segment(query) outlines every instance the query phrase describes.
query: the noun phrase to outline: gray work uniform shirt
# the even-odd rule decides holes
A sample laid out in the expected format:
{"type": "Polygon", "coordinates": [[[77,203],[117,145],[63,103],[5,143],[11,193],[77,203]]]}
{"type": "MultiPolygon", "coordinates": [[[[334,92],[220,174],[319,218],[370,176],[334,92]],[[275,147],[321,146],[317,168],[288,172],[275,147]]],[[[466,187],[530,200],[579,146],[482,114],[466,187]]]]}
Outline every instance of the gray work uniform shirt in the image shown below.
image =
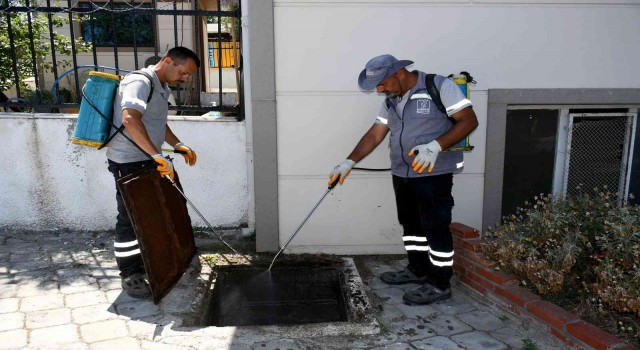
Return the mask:
{"type": "Polygon", "coordinates": [[[473,104],[463,94],[459,87],[453,81],[443,76],[435,75],[434,82],[440,93],[441,100],[446,109],[447,115],[441,112],[432,100],[426,88],[426,73],[418,71],[413,71],[419,75],[416,85],[401,97],[385,99],[375,122],[386,126],[390,129],[390,148],[391,170],[393,175],[406,178],[411,178],[463,172],[463,152],[440,152],[437,158],[432,173],[424,172],[420,174],[412,169],[411,164],[414,158],[407,155],[412,148],[418,145],[429,143],[447,132],[454,124],[448,117],[473,104]]]}
{"type": "MultiPolygon", "coordinates": [[[[170,93],[170,86],[161,84],[154,70],[154,65],[141,69],[154,79],[154,89],[151,100],[147,103],[151,87],[148,80],[145,76],[137,74],[129,74],[120,83],[113,106],[114,112],[113,122],[119,128],[122,124],[122,111],[126,108],[133,109],[142,113],[142,121],[152,142],[159,151],[165,139],[165,134],[168,117],[168,100],[170,93]]],[[[120,134],[117,134],[108,145],[107,158],[117,163],[125,163],[149,160],[149,158],[120,134]]],[[[130,137],[125,128],[123,132],[130,137]]],[[[116,132],[112,127],[111,133],[116,132]]]]}

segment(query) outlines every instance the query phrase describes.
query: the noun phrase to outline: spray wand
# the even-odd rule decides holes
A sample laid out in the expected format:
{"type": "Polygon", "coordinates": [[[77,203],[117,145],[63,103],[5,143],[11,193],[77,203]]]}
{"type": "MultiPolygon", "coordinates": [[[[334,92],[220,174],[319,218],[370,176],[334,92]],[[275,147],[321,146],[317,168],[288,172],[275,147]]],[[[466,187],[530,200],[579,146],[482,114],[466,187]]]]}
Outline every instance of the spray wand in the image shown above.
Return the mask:
{"type": "MultiPolygon", "coordinates": [[[[165,175],[164,178],[166,178],[186,200],[200,217],[207,225],[209,228],[224,245],[236,254],[241,256],[251,263],[251,260],[246,257],[245,255],[238,252],[233,247],[223,240],[221,236],[213,229],[211,225],[192,202],[189,199],[180,189],[176,183],[168,176],[170,175],[165,175]]],[[[182,151],[175,151],[175,153],[187,153],[182,151]]]]}
{"type": "Polygon", "coordinates": [[[324,194],[307,215],[298,226],[282,248],[278,252],[273,259],[269,266],[268,271],[270,271],[276,259],[285,248],[287,247],[294,237],[320,204],[329,193],[338,183],[338,177],[332,184],[330,184],[328,188],[324,194]]]}

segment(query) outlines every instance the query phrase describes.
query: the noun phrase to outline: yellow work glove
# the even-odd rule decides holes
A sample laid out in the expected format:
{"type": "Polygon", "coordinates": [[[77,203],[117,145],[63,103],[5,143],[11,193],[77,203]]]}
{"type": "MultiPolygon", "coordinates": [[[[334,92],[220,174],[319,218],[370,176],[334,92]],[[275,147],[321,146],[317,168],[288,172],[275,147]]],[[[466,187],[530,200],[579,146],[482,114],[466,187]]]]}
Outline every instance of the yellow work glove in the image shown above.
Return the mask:
{"type": "Polygon", "coordinates": [[[180,142],[176,144],[175,143],[174,148],[175,150],[184,152],[186,153],[181,153],[184,157],[187,164],[191,166],[195,165],[197,158],[196,152],[194,150],[180,142]]]}
{"type": "Polygon", "coordinates": [[[329,185],[332,185],[335,181],[339,179],[339,183],[342,185],[346,178],[349,174],[351,170],[356,163],[350,159],[346,159],[346,160],[334,167],[329,176],[330,178],[329,185]]]}
{"type": "Polygon", "coordinates": [[[427,144],[418,145],[410,150],[407,156],[412,156],[415,154],[417,154],[412,163],[413,170],[421,174],[422,174],[428,166],[428,172],[431,173],[435,164],[438,155],[442,150],[440,144],[435,140],[427,144]]]}
{"type": "Polygon", "coordinates": [[[153,160],[157,163],[157,169],[160,173],[162,177],[164,177],[168,175],[171,180],[174,180],[174,168],[172,163],[170,159],[164,158],[161,154],[157,154],[152,156],[153,160]]]}

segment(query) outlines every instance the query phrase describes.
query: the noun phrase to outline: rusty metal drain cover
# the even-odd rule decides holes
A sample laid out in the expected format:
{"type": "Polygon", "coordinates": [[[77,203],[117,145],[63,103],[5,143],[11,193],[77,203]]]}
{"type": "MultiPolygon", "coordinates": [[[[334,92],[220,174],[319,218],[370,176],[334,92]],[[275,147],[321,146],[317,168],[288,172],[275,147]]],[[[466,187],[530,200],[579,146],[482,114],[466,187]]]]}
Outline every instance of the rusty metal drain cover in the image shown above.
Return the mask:
{"type": "Polygon", "coordinates": [[[344,277],[342,272],[335,268],[321,267],[323,268],[275,268],[271,270],[250,268],[227,268],[219,270],[211,299],[209,325],[214,326],[237,326],[299,324],[347,321],[347,313],[344,295],[344,277]]]}
{"type": "MultiPolygon", "coordinates": [[[[181,277],[189,265],[196,251],[195,243],[190,219],[186,205],[186,201],[176,189],[166,180],[160,177],[155,168],[123,177],[118,180],[118,186],[124,201],[138,240],[145,269],[147,273],[154,303],[158,304],[171,288],[181,277]]],[[[175,181],[177,185],[181,187],[178,177],[176,173],[175,181]]]]}

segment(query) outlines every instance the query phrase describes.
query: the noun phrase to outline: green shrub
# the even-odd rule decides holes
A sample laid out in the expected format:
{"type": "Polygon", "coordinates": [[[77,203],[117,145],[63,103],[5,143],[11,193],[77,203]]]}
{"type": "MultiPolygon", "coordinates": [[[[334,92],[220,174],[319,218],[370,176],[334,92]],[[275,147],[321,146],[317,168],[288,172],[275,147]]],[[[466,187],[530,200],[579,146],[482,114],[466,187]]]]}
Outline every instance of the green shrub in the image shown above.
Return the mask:
{"type": "Polygon", "coordinates": [[[623,205],[617,195],[595,189],[593,193],[585,193],[568,198],[555,199],[548,195],[534,196],[534,203],[527,203],[513,215],[504,218],[501,226],[489,229],[485,235],[487,241],[481,249],[500,264],[501,268],[517,275],[525,284],[529,283],[540,295],[567,294],[580,293],[588,297],[598,298],[618,312],[640,314],[640,206],[623,205]]]}
{"type": "MultiPolygon", "coordinates": [[[[33,103],[38,104],[54,104],[55,100],[52,92],[48,90],[25,90],[23,98],[33,103]]],[[[56,113],[60,110],[56,108],[45,107],[41,106],[37,106],[32,108],[22,108],[23,113],[24,112],[49,113],[56,113]]]]}

